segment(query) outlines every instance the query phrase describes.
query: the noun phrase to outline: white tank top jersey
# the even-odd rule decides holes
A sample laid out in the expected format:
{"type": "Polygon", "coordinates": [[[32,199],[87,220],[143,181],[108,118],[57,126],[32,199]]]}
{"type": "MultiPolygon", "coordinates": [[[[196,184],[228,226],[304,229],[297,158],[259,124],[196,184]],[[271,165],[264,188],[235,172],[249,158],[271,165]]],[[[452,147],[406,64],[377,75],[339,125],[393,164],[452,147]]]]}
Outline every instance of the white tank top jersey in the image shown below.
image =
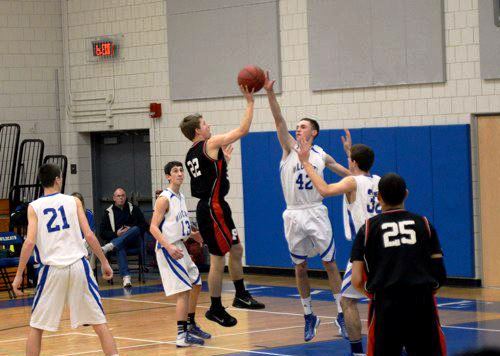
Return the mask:
{"type": "Polygon", "coordinates": [[[78,219],[76,202],[74,197],[59,193],[44,196],[30,203],[37,216],[38,222],[35,252],[35,259],[44,265],[59,267],[69,266],[88,254],[87,252],[78,219]]]}
{"type": "MultiPolygon", "coordinates": [[[[186,240],[191,235],[191,226],[185,201],[184,195],[180,193],[176,194],[168,188],[160,194],[160,197],[165,197],[169,202],[169,207],[167,212],[165,215],[160,227],[162,233],[169,243],[174,243],[180,240],[186,240]]],[[[156,248],[161,248],[160,244],[158,243],[156,248]]]]}
{"type": "MultiPolygon", "coordinates": [[[[288,156],[280,162],[280,170],[281,182],[285,200],[288,209],[301,208],[309,206],[314,206],[322,203],[323,198],[314,187],[303,166],[299,160],[296,150],[291,150],[288,156]]],[[[311,149],[309,161],[315,168],[317,173],[323,178],[323,171],[325,167],[325,160],[326,154],[321,147],[315,145],[311,149]]]]}
{"type": "Polygon", "coordinates": [[[366,220],[382,212],[377,198],[378,192],[378,185],[380,177],[376,175],[367,176],[365,175],[359,175],[357,176],[352,176],[356,181],[357,186],[356,191],[356,197],[353,203],[349,204],[345,195],[343,201],[345,235],[347,240],[353,240],[355,237],[358,230],[365,224],[366,220]]]}

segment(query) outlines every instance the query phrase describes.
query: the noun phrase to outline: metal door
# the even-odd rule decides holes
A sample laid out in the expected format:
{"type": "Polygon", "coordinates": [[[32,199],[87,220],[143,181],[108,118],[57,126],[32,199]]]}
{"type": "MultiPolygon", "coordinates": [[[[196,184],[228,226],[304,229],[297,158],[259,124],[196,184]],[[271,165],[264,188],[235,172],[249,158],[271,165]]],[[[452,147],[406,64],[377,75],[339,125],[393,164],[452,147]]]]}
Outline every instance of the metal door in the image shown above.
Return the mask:
{"type": "Polygon", "coordinates": [[[104,210],[113,203],[112,196],[117,187],[122,187],[127,193],[127,199],[135,205],[139,205],[147,220],[151,217],[152,207],[151,184],[151,167],[150,154],[149,131],[143,130],[139,131],[126,131],[107,133],[92,133],[92,161],[93,183],[94,211],[97,228],[99,226],[104,210]]]}

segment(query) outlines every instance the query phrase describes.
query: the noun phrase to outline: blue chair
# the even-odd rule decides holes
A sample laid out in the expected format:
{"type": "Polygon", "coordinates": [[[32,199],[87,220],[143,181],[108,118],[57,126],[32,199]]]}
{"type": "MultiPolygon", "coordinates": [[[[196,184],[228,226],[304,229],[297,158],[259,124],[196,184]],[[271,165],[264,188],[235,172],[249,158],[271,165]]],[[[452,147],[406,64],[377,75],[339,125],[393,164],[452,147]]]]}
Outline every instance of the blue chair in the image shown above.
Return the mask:
{"type": "MultiPolygon", "coordinates": [[[[0,259],[0,277],[7,289],[10,299],[16,298],[15,294],[12,287],[9,277],[9,272],[8,274],[7,268],[17,267],[19,263],[19,257],[4,257],[0,259]]],[[[4,246],[8,249],[11,245],[22,245],[24,241],[22,237],[12,232],[0,232],[0,246],[4,246]]]]}

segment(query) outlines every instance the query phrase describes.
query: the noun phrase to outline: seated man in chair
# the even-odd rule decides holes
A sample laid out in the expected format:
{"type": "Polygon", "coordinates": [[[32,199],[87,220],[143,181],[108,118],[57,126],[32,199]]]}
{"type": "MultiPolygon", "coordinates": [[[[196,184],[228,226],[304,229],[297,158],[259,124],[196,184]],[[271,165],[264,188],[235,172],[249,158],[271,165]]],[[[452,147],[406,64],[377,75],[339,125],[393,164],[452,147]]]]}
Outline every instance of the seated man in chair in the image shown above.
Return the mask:
{"type": "Polygon", "coordinates": [[[116,249],[118,258],[119,272],[123,279],[123,287],[132,287],[127,258],[127,249],[139,248],[142,242],[141,240],[144,232],[148,230],[148,226],[140,208],[127,201],[126,191],[122,188],[118,188],[114,191],[113,198],[114,203],[106,209],[100,227],[100,233],[101,239],[107,242],[102,248],[105,254],[116,249]]]}

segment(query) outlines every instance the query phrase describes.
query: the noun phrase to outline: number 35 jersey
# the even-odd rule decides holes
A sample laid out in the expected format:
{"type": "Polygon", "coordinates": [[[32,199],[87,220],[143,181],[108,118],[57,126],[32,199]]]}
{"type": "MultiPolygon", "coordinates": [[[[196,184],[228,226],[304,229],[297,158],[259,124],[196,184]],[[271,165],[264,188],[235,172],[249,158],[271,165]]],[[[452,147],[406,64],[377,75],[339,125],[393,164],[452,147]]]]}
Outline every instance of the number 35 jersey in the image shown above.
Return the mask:
{"type": "MultiPolygon", "coordinates": [[[[299,159],[297,152],[292,149],[289,154],[284,160],[280,162],[280,170],[281,182],[285,200],[288,208],[293,209],[299,207],[303,207],[316,205],[322,203],[323,198],[314,187],[311,181],[299,159]]],[[[323,178],[323,171],[325,167],[325,163],[326,153],[320,147],[315,145],[311,148],[309,161],[313,166],[318,174],[323,178]]]]}
{"type": "MultiPolygon", "coordinates": [[[[191,227],[190,223],[184,195],[180,193],[176,195],[171,189],[166,189],[161,193],[159,197],[164,197],[168,200],[169,204],[168,210],[160,227],[162,233],[169,243],[174,243],[180,240],[185,240],[191,235],[191,227]]],[[[157,247],[162,247],[157,244],[157,247]]]]}
{"type": "Polygon", "coordinates": [[[78,219],[76,202],[74,197],[63,194],[57,193],[41,197],[29,204],[33,208],[38,220],[35,251],[35,257],[37,261],[45,265],[60,267],[69,266],[88,254],[85,247],[78,219]]]}
{"type": "Polygon", "coordinates": [[[219,148],[217,160],[212,159],[208,154],[206,148],[207,140],[194,143],[187,153],[185,164],[190,176],[191,195],[202,200],[208,200],[214,198],[221,200],[227,195],[230,186],[227,174],[227,164],[222,149],[219,148]]]}

